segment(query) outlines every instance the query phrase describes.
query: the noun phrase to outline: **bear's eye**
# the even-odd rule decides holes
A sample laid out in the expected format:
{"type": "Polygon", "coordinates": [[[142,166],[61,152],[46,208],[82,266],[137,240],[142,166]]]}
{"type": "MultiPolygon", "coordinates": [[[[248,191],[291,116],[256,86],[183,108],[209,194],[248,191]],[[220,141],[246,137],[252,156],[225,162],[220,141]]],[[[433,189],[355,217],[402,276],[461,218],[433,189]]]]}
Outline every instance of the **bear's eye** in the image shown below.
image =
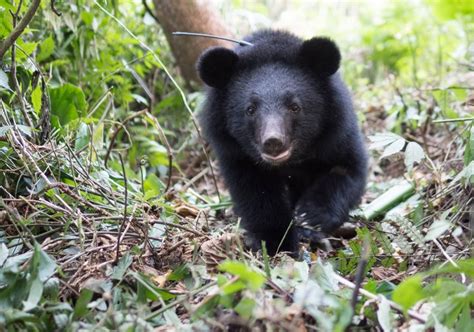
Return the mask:
{"type": "Polygon", "coordinates": [[[289,109],[292,113],[296,113],[300,112],[301,109],[299,105],[295,103],[294,103],[290,105],[289,109]]]}
{"type": "Polygon", "coordinates": [[[246,110],[246,114],[251,116],[252,115],[256,112],[256,106],[254,105],[249,106],[246,110]]]}

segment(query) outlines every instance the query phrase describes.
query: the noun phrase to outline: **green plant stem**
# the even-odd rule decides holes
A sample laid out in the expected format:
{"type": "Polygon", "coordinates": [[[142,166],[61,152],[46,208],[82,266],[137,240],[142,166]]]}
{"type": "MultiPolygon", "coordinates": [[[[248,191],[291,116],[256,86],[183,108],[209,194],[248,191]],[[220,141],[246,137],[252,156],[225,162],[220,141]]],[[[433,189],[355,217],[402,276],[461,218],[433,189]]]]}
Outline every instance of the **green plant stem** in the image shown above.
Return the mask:
{"type": "Polygon", "coordinates": [[[407,181],[403,181],[403,182],[396,186],[391,188],[373,201],[367,206],[363,210],[363,215],[366,220],[370,220],[383,214],[413,194],[415,189],[413,184],[407,181]]]}
{"type": "Polygon", "coordinates": [[[461,122],[465,122],[474,121],[474,117],[464,117],[464,118],[446,119],[434,120],[433,123],[444,123],[461,122]]]}

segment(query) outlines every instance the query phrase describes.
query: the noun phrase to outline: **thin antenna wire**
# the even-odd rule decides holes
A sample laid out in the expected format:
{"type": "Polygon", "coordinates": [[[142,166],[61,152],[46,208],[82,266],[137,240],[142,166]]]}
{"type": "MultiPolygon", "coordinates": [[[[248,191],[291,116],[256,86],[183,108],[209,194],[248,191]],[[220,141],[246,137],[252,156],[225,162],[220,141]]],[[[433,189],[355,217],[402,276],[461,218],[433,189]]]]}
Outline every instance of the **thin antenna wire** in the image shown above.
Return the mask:
{"type": "Polygon", "coordinates": [[[253,44],[249,42],[243,40],[239,40],[231,38],[225,37],[209,34],[202,33],[186,32],[174,32],[171,34],[178,36],[187,36],[202,37],[216,39],[224,40],[232,42],[237,43],[241,46],[253,46],[253,44]]]}

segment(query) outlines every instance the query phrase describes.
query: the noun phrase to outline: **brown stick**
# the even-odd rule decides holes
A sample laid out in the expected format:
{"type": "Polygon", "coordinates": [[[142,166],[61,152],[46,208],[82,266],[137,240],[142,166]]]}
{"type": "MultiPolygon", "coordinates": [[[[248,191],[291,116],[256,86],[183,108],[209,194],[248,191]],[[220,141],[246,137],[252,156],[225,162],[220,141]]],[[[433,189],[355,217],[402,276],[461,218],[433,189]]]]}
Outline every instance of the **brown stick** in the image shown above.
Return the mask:
{"type": "MultiPolygon", "coordinates": [[[[411,309],[409,309],[407,313],[412,318],[422,323],[426,323],[426,318],[421,314],[411,309]]],[[[336,274],[334,277],[340,283],[352,289],[356,289],[356,285],[343,277],[336,274]]],[[[379,296],[384,296],[382,295],[376,295],[362,288],[360,288],[359,292],[363,295],[371,299],[378,300],[379,300],[379,296]]],[[[402,308],[396,303],[387,299],[388,302],[391,308],[401,313],[403,313],[404,312],[402,308]]]]}
{"type": "Polygon", "coordinates": [[[42,0],[33,0],[31,5],[19,23],[0,45],[0,61],[6,52],[14,43],[22,33],[30,22],[34,16],[42,0]]]}

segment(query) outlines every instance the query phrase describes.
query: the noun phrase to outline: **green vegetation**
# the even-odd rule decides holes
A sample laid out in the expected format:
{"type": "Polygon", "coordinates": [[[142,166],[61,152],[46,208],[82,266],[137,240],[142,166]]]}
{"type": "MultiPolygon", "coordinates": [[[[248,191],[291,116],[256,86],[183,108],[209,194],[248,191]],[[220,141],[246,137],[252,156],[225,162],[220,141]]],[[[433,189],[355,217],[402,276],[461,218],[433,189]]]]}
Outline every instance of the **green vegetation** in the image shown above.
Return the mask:
{"type": "MultiPolygon", "coordinates": [[[[470,0],[397,1],[371,6],[368,2],[337,4],[323,0],[314,8],[302,0],[274,12],[274,1],[234,1],[221,4],[232,30],[253,28],[272,23],[308,35],[328,34],[340,43],[344,55],[343,74],[352,89],[359,117],[371,149],[372,158],[367,193],[359,210],[352,212],[358,233],[349,239],[333,238],[330,252],[304,246],[299,262],[283,254],[274,258],[244,251],[235,218],[227,212],[232,203],[224,189],[217,193],[211,167],[193,120],[202,93],[184,90],[164,33],[138,1],[79,1],[69,2],[44,1],[26,29],[0,59],[0,330],[13,331],[89,330],[155,331],[220,330],[230,326],[243,329],[343,331],[353,329],[470,331],[474,325],[474,262],[472,256],[474,159],[474,7],[470,0]],[[317,22],[302,32],[298,21],[317,22]]],[[[35,1],[0,1],[0,48],[24,16],[35,1]]]]}

